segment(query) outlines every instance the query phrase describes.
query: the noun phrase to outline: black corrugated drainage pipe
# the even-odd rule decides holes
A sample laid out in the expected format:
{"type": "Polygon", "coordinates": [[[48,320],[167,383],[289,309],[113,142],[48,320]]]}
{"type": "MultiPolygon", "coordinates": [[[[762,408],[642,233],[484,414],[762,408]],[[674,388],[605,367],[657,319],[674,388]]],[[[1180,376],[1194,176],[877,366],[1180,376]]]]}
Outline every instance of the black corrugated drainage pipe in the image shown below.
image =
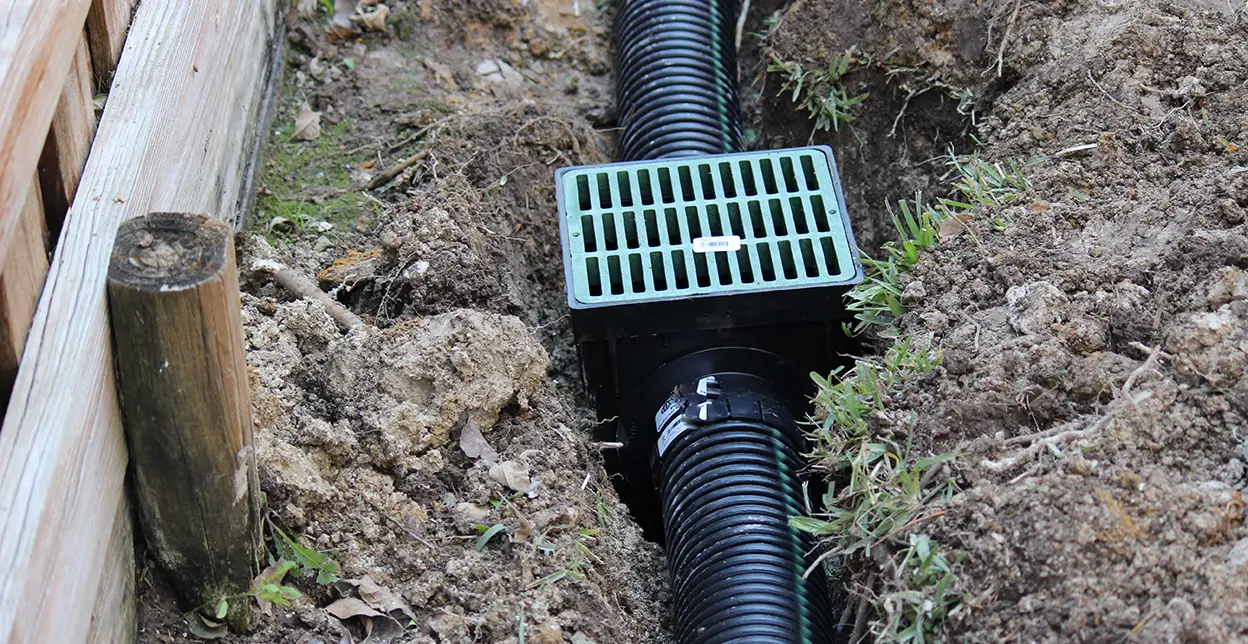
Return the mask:
{"type": "MultiPolygon", "coordinates": [[[[743,373],[702,373],[698,380],[666,384],[678,386],[654,418],[658,441],[653,457],[674,594],[676,641],[680,644],[824,644],[833,637],[826,580],[818,566],[806,576],[814,545],[810,537],[790,527],[789,518],[804,514],[799,471],[802,466],[803,438],[786,404],[786,395],[765,379],[743,373]]],[[[621,156],[625,162],[742,152],[734,27],[740,10],[740,0],[624,0],[620,16],[618,111],[623,128],[621,156]]]]}
{"type": "Polygon", "coordinates": [[[620,160],[633,161],[739,152],[743,149],[740,125],[735,38],[735,27],[741,0],[624,0],[620,16],[618,86],[618,112],[623,131],[620,160]]]}

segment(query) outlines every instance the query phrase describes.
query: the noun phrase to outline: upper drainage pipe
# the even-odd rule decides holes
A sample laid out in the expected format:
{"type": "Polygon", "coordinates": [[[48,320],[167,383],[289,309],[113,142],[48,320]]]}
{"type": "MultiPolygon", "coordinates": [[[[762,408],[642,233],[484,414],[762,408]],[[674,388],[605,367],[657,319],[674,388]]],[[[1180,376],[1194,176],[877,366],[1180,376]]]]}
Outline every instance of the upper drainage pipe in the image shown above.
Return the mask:
{"type": "Polygon", "coordinates": [[[618,112],[623,131],[620,156],[623,161],[647,160],[738,152],[743,150],[737,82],[737,54],[735,44],[735,29],[741,0],[625,0],[620,15],[619,29],[618,112]]]}

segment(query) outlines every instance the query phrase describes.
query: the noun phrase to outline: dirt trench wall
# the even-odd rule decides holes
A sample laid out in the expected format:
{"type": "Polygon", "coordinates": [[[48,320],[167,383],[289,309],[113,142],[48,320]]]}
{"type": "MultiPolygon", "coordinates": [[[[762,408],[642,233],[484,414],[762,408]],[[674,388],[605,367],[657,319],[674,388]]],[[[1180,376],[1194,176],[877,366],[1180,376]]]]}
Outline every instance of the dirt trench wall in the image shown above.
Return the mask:
{"type": "MultiPolygon", "coordinates": [[[[860,48],[901,47],[897,55],[993,98],[978,113],[979,155],[991,161],[1035,162],[1024,170],[1034,187],[1011,207],[977,209],[968,232],[928,253],[908,280],[904,337],[937,343],[944,352],[943,368],[912,383],[872,423],[878,433],[906,432],[913,422],[916,439],[930,452],[961,451],[954,470],[963,490],[925,530],[961,558],[959,580],[969,601],[952,636],[959,641],[1240,641],[1248,636],[1244,508],[1248,446],[1248,171],[1248,24],[1235,2],[847,3],[877,13],[841,21],[831,12],[844,3],[795,3],[772,36],[776,50],[818,61],[855,42],[847,33],[862,33],[860,48]],[[836,34],[823,43],[809,35],[836,34]]],[[[847,150],[843,166],[867,159],[847,150]]]]}

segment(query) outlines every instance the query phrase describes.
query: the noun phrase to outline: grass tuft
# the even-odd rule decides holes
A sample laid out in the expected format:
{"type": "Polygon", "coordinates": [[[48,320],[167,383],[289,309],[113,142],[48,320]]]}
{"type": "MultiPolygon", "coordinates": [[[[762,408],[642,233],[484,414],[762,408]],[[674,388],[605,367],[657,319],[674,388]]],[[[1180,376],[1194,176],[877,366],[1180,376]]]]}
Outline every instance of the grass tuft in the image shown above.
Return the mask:
{"type": "Polygon", "coordinates": [[[779,74],[783,79],[782,92],[791,91],[791,100],[800,109],[809,112],[815,120],[815,130],[840,132],[841,127],[851,122],[864,101],[870,96],[866,93],[854,93],[847,89],[843,81],[845,75],[853,70],[866,65],[868,61],[855,47],[834,56],[825,69],[806,69],[798,62],[785,61],[773,54],[767,71],[779,74]]]}
{"type": "MultiPolygon", "coordinates": [[[[847,309],[854,312],[857,322],[850,332],[857,334],[875,326],[882,337],[893,337],[897,333],[893,323],[906,311],[902,302],[901,277],[916,265],[922,251],[939,243],[942,224],[955,218],[959,221],[968,220],[971,212],[980,207],[997,207],[1009,204],[1030,187],[1030,183],[1022,173],[1023,166],[1013,161],[1005,164],[988,162],[975,155],[960,157],[951,152],[946,159],[949,171],[944,178],[950,180],[958,198],[942,198],[925,203],[922,193],[917,193],[913,202],[904,201],[898,202],[898,212],[889,211],[900,239],[883,244],[883,259],[862,258],[865,274],[864,281],[849,293],[847,309]]],[[[998,215],[991,222],[995,229],[1002,230],[1014,223],[1005,215],[998,215]]]]}
{"type": "Polygon", "coordinates": [[[847,307],[857,315],[856,331],[874,328],[879,336],[893,340],[882,357],[858,359],[852,369],[827,375],[811,374],[818,387],[815,404],[812,459],[831,481],[819,515],[793,518],[792,525],[824,539],[825,556],[840,557],[864,573],[860,601],[875,602],[875,617],[869,626],[876,642],[929,642],[945,638],[948,620],[964,612],[966,600],[958,584],[955,560],[948,558],[930,536],[919,531],[925,522],[944,515],[933,503],[951,498],[958,490],[952,478],[939,472],[956,454],[921,455],[914,445],[914,416],[908,419],[908,431],[891,433],[875,432],[872,419],[885,419],[891,427],[907,420],[889,416],[887,401],[913,379],[937,370],[943,357],[933,335],[924,338],[901,337],[895,323],[904,312],[901,282],[919,261],[922,251],[938,244],[949,223],[962,227],[977,208],[1009,205],[1031,186],[1016,163],[990,163],[974,155],[962,157],[950,153],[946,161],[954,196],[925,203],[922,194],[890,211],[899,239],[883,246],[883,259],[863,259],[867,278],[849,293],[847,307]]]}

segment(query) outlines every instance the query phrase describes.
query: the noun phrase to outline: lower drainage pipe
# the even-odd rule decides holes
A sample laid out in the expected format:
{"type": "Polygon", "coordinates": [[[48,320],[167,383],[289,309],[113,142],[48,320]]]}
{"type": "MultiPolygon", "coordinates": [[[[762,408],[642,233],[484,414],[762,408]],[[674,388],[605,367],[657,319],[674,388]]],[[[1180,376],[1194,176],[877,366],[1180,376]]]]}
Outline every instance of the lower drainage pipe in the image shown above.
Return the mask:
{"type": "Polygon", "coordinates": [[[828,643],[834,630],[830,617],[827,581],[820,566],[809,569],[813,538],[789,526],[789,518],[804,514],[801,484],[798,478],[804,439],[786,406],[768,391],[773,386],[761,378],[739,373],[704,377],[674,392],[656,416],[657,440],[655,463],[675,605],[676,641],[681,644],[717,644],[733,642],[788,644],[828,643]]]}

